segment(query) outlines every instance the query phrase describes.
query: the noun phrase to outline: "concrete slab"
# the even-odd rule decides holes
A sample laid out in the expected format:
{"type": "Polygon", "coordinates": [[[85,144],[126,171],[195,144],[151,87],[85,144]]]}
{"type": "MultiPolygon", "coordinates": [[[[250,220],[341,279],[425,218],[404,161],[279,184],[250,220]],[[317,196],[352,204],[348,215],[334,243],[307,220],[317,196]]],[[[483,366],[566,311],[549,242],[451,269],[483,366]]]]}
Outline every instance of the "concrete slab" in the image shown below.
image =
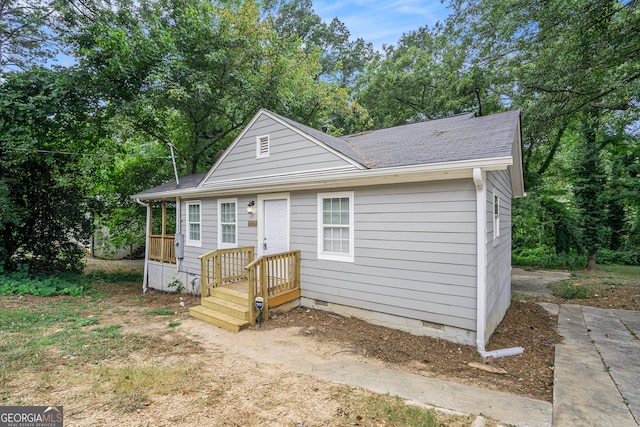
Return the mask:
{"type": "Polygon", "coordinates": [[[625,325],[628,329],[632,331],[636,338],[640,339],[640,312],[632,310],[621,310],[615,309],[611,311],[613,311],[616,315],[625,325]]]}
{"type": "Polygon", "coordinates": [[[566,271],[553,271],[531,270],[527,270],[517,267],[513,267],[511,275],[511,285],[512,291],[529,295],[535,295],[552,296],[552,292],[546,287],[549,283],[565,280],[570,278],[570,273],[566,271]]]}
{"type": "Polygon", "coordinates": [[[460,412],[485,415],[516,426],[551,426],[552,407],[550,403],[466,385],[411,374],[350,361],[337,361],[315,365],[310,373],[322,379],[364,388],[379,393],[387,393],[409,400],[428,403],[437,407],[450,409],[460,412]]]}
{"type": "Polygon", "coordinates": [[[561,305],[558,321],[558,332],[566,339],[556,347],[554,378],[553,426],[607,425],[614,426],[638,426],[611,376],[595,342],[600,339],[604,342],[607,332],[604,328],[610,328],[612,336],[619,340],[626,339],[619,331],[620,326],[613,326],[615,321],[607,314],[601,314],[598,310],[605,312],[607,310],[587,308],[587,315],[585,316],[583,307],[576,305],[561,305]],[[600,331],[592,338],[594,330],[600,331]]]}
{"type": "MultiPolygon", "coordinates": [[[[587,327],[590,331],[591,337],[601,356],[606,369],[620,392],[621,397],[636,421],[640,420],[640,340],[633,336],[625,324],[613,310],[584,307],[583,311],[587,327]]],[[[631,313],[626,313],[628,320],[634,321],[640,319],[640,312],[635,312],[635,316],[631,313]]]]}

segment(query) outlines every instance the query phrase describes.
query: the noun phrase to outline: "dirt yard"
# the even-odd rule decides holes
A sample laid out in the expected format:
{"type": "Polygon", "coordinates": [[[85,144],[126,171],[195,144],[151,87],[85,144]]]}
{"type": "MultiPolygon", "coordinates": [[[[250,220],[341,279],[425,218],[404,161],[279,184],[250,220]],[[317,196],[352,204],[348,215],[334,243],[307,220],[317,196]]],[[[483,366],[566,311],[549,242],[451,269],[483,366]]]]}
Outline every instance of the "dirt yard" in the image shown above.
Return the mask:
{"type": "MultiPolygon", "coordinates": [[[[394,405],[393,398],[320,380],[312,376],[296,373],[291,366],[330,360],[351,360],[545,400],[552,399],[554,346],[561,338],[555,333],[557,319],[528,297],[515,297],[507,315],[492,337],[488,350],[517,346],[526,348],[522,355],[485,361],[488,365],[505,369],[506,374],[496,374],[468,366],[469,362],[484,363],[473,347],[409,334],[372,325],[359,320],[301,308],[278,316],[263,325],[236,334],[213,327],[188,316],[188,307],[199,304],[197,298],[151,292],[143,296],[139,284],[117,285],[98,283],[98,291],[110,296],[103,299],[83,298],[80,304],[71,301],[81,309],[79,330],[119,328],[119,345],[104,350],[114,352],[120,347],[124,354],[101,362],[85,358],[79,353],[67,354],[57,346],[38,358],[55,363],[55,368],[42,371],[36,363],[16,377],[8,375],[1,384],[2,405],[64,404],[67,426],[116,425],[190,426],[199,425],[241,426],[248,425],[290,426],[381,425],[369,411],[374,399],[388,399],[381,405],[394,405]],[[265,346],[282,348],[281,353],[263,352],[265,346]]],[[[64,303],[71,298],[26,297],[2,297],[2,309],[13,310],[51,306],[57,301],[64,303]]],[[[629,305],[629,295],[616,297],[614,289],[609,289],[605,300],[608,306],[629,305]]],[[[441,415],[437,425],[470,425],[473,419],[441,415]]],[[[107,262],[92,262],[88,269],[109,269],[115,267],[107,262]]],[[[41,333],[44,341],[59,332],[56,325],[41,333]]],[[[140,269],[140,264],[116,264],[117,269],[140,269]]],[[[624,291],[639,296],[640,284],[633,284],[624,291]]],[[[544,300],[558,303],[559,299],[547,296],[544,300]]],[[[487,425],[497,425],[490,419],[487,425]]]]}

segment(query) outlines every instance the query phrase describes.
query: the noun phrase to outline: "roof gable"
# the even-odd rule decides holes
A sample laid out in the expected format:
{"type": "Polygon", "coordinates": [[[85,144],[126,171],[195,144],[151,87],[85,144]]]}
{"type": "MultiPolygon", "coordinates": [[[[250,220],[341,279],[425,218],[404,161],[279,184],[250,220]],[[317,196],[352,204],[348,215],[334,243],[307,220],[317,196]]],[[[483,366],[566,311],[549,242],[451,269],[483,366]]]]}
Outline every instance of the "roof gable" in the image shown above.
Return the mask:
{"type": "Polygon", "coordinates": [[[363,161],[338,138],[326,134],[265,110],[260,110],[219,159],[203,180],[200,186],[205,187],[224,181],[255,179],[262,176],[303,174],[313,172],[347,169],[364,169],[363,161]],[[257,139],[269,136],[269,155],[258,156],[256,151],[257,139]]]}

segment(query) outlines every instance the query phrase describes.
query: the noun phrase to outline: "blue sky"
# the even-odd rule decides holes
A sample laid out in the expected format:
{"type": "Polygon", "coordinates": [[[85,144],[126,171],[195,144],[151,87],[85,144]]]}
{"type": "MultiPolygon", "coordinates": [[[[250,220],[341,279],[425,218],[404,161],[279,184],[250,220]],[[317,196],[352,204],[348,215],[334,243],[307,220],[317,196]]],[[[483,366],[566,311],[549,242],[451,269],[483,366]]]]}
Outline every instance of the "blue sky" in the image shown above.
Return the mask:
{"type": "Polygon", "coordinates": [[[452,10],[438,0],[313,0],[314,11],[328,24],[335,16],[345,23],[350,32],[353,39],[360,37],[373,44],[376,49],[380,50],[383,44],[396,44],[402,34],[426,25],[431,27],[438,21],[444,21],[452,10]]]}

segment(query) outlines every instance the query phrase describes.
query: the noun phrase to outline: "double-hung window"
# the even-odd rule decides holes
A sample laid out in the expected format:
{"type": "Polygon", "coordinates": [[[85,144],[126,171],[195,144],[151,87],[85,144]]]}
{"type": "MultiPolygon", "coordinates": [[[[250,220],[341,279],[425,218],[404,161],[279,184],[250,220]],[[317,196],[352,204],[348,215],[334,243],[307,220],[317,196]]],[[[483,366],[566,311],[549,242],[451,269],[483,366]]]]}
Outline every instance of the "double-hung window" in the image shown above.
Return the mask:
{"type": "Polygon", "coordinates": [[[202,246],[201,233],[201,205],[200,201],[186,202],[187,220],[187,233],[186,244],[192,246],[202,246]]]}
{"type": "Polygon", "coordinates": [[[218,201],[218,247],[221,248],[237,247],[237,199],[225,199],[218,201]]]}
{"type": "Polygon", "coordinates": [[[322,193],[318,194],[318,259],[353,262],[354,260],[354,192],[341,192],[339,193],[322,193]]]}

